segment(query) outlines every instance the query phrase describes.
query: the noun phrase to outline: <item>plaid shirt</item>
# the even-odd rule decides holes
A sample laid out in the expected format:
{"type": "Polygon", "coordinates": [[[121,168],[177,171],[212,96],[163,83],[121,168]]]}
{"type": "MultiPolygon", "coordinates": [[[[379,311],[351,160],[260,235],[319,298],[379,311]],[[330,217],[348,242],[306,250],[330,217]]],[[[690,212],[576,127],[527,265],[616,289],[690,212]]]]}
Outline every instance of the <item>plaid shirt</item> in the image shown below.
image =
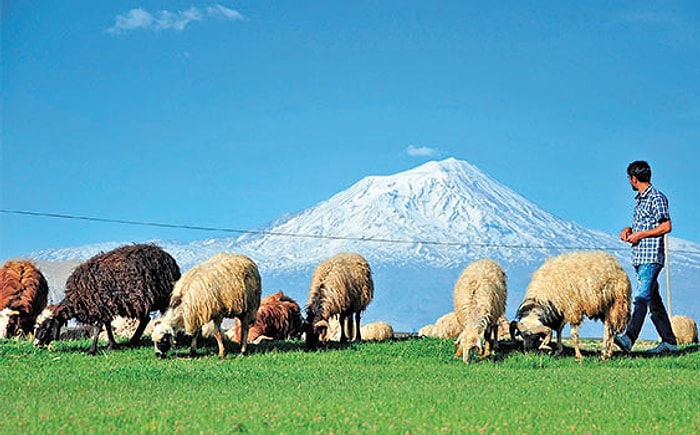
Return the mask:
{"type": "MultiPolygon", "coordinates": [[[[668,201],[665,195],[650,185],[644,192],[636,194],[636,204],[634,212],[632,231],[637,232],[648,230],[656,227],[662,222],[666,220],[670,220],[668,201]]],[[[632,246],[632,262],[634,266],[653,263],[664,264],[664,236],[645,238],[641,240],[636,244],[632,246]]]]}

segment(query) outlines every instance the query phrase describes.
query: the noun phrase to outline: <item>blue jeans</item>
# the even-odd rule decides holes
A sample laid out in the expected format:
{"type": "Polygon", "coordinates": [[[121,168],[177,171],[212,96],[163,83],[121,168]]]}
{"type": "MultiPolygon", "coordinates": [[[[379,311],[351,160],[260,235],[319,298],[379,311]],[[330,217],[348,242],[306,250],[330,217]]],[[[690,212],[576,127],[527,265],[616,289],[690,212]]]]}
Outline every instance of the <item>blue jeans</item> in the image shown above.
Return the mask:
{"type": "Polygon", "coordinates": [[[651,319],[662,341],[675,345],[676,341],[667,312],[660,296],[657,279],[663,267],[661,264],[651,263],[653,264],[642,264],[635,267],[637,281],[633,297],[633,310],[631,320],[626,329],[626,335],[630,338],[633,343],[637,340],[645,319],[648,309],[651,314],[651,319]]]}

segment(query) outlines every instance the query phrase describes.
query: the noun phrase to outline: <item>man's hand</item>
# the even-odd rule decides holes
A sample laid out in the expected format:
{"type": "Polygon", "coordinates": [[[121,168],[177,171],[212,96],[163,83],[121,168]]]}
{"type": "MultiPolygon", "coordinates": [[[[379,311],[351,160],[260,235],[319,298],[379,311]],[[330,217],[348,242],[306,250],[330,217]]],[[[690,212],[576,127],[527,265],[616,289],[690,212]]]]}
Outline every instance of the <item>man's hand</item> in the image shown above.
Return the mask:
{"type": "Polygon", "coordinates": [[[632,234],[632,231],[631,227],[626,227],[621,231],[620,236],[620,240],[624,241],[628,241],[628,237],[632,234]]]}

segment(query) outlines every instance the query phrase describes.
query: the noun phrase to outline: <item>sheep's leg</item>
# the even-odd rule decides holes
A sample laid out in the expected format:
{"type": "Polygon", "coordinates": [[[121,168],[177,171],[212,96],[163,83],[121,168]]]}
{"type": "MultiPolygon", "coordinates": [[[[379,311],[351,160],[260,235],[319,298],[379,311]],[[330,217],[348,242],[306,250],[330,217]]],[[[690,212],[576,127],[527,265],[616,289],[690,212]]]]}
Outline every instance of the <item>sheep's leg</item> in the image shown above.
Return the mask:
{"type": "Polygon", "coordinates": [[[357,342],[361,342],[361,335],[360,324],[361,314],[359,311],[355,313],[355,341],[357,342]]]}
{"type": "Polygon", "coordinates": [[[491,328],[492,336],[492,342],[493,346],[492,346],[494,350],[498,350],[499,345],[498,340],[498,335],[499,325],[497,324],[491,328]]]}
{"type": "Polygon", "coordinates": [[[546,328],[545,331],[544,339],[540,346],[539,347],[540,350],[547,350],[551,351],[550,343],[552,338],[552,332],[551,328],[546,328]]]}
{"type": "Polygon", "coordinates": [[[108,345],[107,350],[112,350],[116,348],[117,346],[113,333],[111,325],[111,322],[106,322],[105,324],[105,328],[107,332],[108,340],[108,345]]]}
{"type": "Polygon", "coordinates": [[[578,331],[579,325],[577,324],[572,324],[571,327],[571,338],[574,346],[575,354],[576,361],[581,362],[582,360],[582,355],[579,348],[579,335],[578,331]]]}
{"type": "Polygon", "coordinates": [[[556,356],[560,355],[563,351],[562,336],[562,332],[563,326],[558,329],[557,330],[557,350],[555,354],[556,356]]]}
{"type": "Polygon", "coordinates": [[[603,339],[601,356],[601,360],[608,360],[612,355],[612,351],[613,329],[612,324],[608,319],[604,323],[604,332],[603,339]]]}
{"type": "Polygon", "coordinates": [[[199,334],[198,332],[193,334],[190,347],[190,357],[195,357],[197,353],[196,351],[197,349],[197,341],[199,334]]]}
{"type": "MultiPolygon", "coordinates": [[[[219,327],[217,325],[217,327],[214,333],[214,337],[216,338],[219,349],[219,359],[224,359],[225,357],[225,348],[222,339],[222,335],[219,327]]],[[[240,353],[243,353],[243,344],[242,347],[242,352],[240,353]]]]}
{"type": "MultiPolygon", "coordinates": [[[[245,319],[239,318],[241,325],[241,331],[240,354],[244,354],[246,352],[248,340],[249,330],[249,326],[250,328],[249,322],[245,319]]],[[[220,343],[220,358],[221,356],[221,349],[223,349],[223,343],[220,343]]],[[[217,333],[220,329],[217,326],[217,333]]]]}
{"type": "MultiPolygon", "coordinates": [[[[481,357],[484,358],[489,357],[491,354],[490,330],[488,328],[485,332],[485,337],[483,350],[481,353],[481,357]]],[[[481,339],[479,336],[477,339],[481,339]]]]}
{"type": "Polygon", "coordinates": [[[136,346],[138,343],[146,327],[150,320],[150,316],[146,315],[146,316],[140,318],[139,324],[131,339],[129,343],[132,346],[136,346]]]}
{"type": "Polygon", "coordinates": [[[341,344],[347,342],[348,338],[346,334],[347,324],[347,316],[344,312],[339,315],[339,322],[341,333],[340,340],[341,344]]]}
{"type": "MultiPolygon", "coordinates": [[[[90,355],[96,355],[97,351],[98,341],[101,330],[101,325],[97,325],[93,327],[93,341],[91,346],[87,353],[90,355]]],[[[111,326],[109,330],[107,331],[111,330],[111,326]]]]}

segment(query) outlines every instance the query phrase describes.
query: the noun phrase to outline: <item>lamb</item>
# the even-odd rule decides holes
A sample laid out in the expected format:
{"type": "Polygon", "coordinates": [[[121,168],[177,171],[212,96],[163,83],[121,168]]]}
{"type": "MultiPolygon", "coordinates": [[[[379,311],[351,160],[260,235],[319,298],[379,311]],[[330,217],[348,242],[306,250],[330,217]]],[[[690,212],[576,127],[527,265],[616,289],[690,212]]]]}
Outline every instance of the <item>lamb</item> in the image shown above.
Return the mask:
{"type": "Polygon", "coordinates": [[[345,342],[350,338],[357,342],[361,341],[361,332],[360,319],[361,315],[373,298],[374,288],[370,266],[366,259],[357,253],[340,253],[319,264],[313,273],[306,310],[306,320],[304,326],[307,348],[312,349],[316,347],[319,341],[326,341],[328,337],[329,319],[338,314],[341,327],[341,334],[340,341],[345,342]],[[355,318],[355,323],[353,328],[353,314],[355,318]]]}
{"type": "Polygon", "coordinates": [[[394,332],[392,326],[388,323],[384,321],[378,321],[361,326],[361,336],[363,341],[384,341],[392,339],[394,336],[394,332]]]}
{"type": "Polygon", "coordinates": [[[98,254],[77,267],[66,281],[65,297],[59,304],[49,306],[42,318],[37,320],[37,330],[34,345],[39,346],[48,345],[51,341],[59,339],[61,329],[69,319],[75,318],[78,322],[95,326],[92,346],[87,353],[95,356],[100,332],[104,325],[108,334],[108,349],[114,349],[116,345],[111,326],[112,320],[117,316],[139,319],[139,325],[130,341],[130,346],[137,344],[150,319],[150,313],[157,310],[163,312],[167,307],[174,284],[180,277],[180,270],[174,258],[159,247],[151,244],[135,244],[120,247],[108,252],[98,254]]]}
{"type": "MultiPolygon", "coordinates": [[[[296,301],[279,290],[277,293],[264,297],[260,302],[255,323],[250,327],[248,335],[248,342],[257,344],[263,340],[284,340],[292,338],[300,338],[302,331],[302,318],[300,308],[296,301]]],[[[231,341],[241,342],[241,323],[236,321],[233,328],[229,329],[226,334],[231,341]]]]}
{"type": "Polygon", "coordinates": [[[464,363],[468,363],[475,350],[483,357],[489,357],[492,347],[497,350],[498,342],[498,332],[499,318],[504,315],[507,296],[506,275],[500,266],[495,262],[489,259],[484,259],[470,264],[465,268],[455,284],[453,296],[456,316],[459,324],[464,328],[455,342],[456,358],[461,356],[464,363]],[[485,342],[482,350],[482,336],[485,342]]]}
{"type": "Polygon", "coordinates": [[[452,339],[457,338],[463,329],[457,320],[456,313],[452,311],[437,319],[436,324],[426,325],[419,330],[418,335],[422,337],[424,336],[431,337],[452,339]]]}
{"type": "Polygon", "coordinates": [[[693,319],[687,316],[676,315],[671,318],[672,329],[678,344],[685,344],[698,343],[698,330],[697,325],[693,319]]]}
{"type": "Polygon", "coordinates": [[[553,329],[557,331],[558,339],[557,355],[562,352],[561,331],[567,323],[571,323],[571,335],[577,361],[582,361],[582,355],[579,348],[578,329],[585,315],[590,319],[604,321],[604,333],[601,360],[608,360],[612,355],[613,334],[623,331],[630,317],[630,304],[631,286],[628,276],[613,255],[602,252],[574,252],[549,259],[534,273],[517,314],[519,321],[511,321],[511,333],[514,337],[519,334],[522,336],[525,350],[532,348],[539,339],[543,340],[538,348],[548,350],[553,329]]]}
{"type": "Polygon", "coordinates": [[[46,306],[49,291],[47,282],[43,274],[32,262],[24,261],[7,261],[0,270],[0,338],[10,337],[20,334],[30,337],[33,333],[33,328],[37,317],[46,306]]]}
{"type": "Polygon", "coordinates": [[[241,354],[245,353],[250,325],[256,320],[256,316],[261,300],[261,279],[256,262],[244,255],[225,253],[220,253],[184,272],[182,277],[175,285],[168,309],[162,318],[155,322],[152,337],[157,357],[165,358],[173,343],[177,333],[182,332],[192,337],[190,355],[195,356],[197,344],[197,333],[207,324],[213,321],[214,333],[219,349],[218,355],[221,360],[226,356],[220,328],[223,319],[237,317],[241,324],[241,354]]]}

